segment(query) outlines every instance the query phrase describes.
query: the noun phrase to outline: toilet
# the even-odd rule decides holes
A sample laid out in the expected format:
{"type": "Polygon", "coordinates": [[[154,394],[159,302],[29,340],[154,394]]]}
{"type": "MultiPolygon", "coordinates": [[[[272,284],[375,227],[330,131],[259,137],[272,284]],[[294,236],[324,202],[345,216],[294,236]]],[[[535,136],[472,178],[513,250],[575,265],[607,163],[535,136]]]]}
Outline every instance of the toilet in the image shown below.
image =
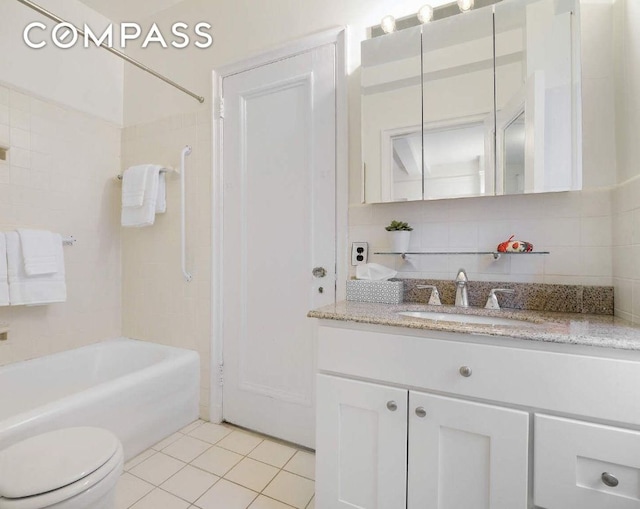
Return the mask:
{"type": "Polygon", "coordinates": [[[124,456],[121,443],[114,434],[102,428],[86,427],[62,429],[38,435],[15,444],[0,452],[0,509],[115,509],[115,488],[123,469],[124,456]]]}

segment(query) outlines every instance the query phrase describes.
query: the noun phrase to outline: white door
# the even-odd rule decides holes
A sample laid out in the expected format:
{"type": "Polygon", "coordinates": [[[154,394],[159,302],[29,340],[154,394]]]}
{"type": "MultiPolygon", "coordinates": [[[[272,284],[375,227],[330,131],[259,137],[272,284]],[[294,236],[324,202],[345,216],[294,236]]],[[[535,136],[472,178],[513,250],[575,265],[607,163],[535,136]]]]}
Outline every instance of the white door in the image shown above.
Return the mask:
{"type": "Polygon", "coordinates": [[[305,316],[310,309],[335,302],[336,240],[336,114],[335,45],[325,45],[310,51],[233,75],[223,80],[224,113],[223,124],[223,193],[222,328],[224,357],[223,419],[229,422],[309,447],[315,444],[315,406],[314,389],[315,367],[314,322],[305,316]]]}
{"type": "Polygon", "coordinates": [[[415,392],[409,392],[409,405],[408,509],[528,509],[528,438],[529,416],[524,412],[460,400],[415,392]]]}
{"type": "Polygon", "coordinates": [[[317,375],[318,423],[316,463],[316,507],[324,509],[406,509],[407,427],[407,390],[323,375],[317,375]]]}

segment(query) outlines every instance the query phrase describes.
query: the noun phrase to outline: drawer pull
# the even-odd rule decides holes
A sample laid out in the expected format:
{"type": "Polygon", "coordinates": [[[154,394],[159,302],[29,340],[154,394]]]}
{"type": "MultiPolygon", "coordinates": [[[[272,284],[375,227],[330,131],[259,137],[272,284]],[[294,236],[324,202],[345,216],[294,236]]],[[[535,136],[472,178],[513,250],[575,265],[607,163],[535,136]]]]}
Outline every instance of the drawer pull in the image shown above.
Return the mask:
{"type": "Polygon", "coordinates": [[[418,407],[417,409],[416,407],[415,413],[418,417],[422,418],[426,417],[427,414],[425,409],[422,407],[418,407]]]}
{"type": "Polygon", "coordinates": [[[397,403],[394,401],[388,401],[386,407],[387,405],[388,410],[395,412],[398,408],[397,403]]]}
{"type": "Polygon", "coordinates": [[[460,374],[464,377],[470,377],[472,374],[472,370],[470,367],[466,366],[462,366],[459,370],[460,374]]]}
{"type": "Polygon", "coordinates": [[[601,474],[601,479],[604,484],[609,487],[617,487],[619,483],[619,481],[614,475],[607,472],[605,472],[601,474]]]}

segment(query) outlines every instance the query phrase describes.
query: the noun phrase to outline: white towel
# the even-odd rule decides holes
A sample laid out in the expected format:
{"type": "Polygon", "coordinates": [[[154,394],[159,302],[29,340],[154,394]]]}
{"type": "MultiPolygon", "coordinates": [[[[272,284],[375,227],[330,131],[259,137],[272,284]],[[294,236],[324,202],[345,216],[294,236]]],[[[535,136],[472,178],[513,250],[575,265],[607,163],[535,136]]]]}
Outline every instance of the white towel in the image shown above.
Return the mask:
{"type": "Polygon", "coordinates": [[[57,267],[57,273],[46,275],[28,276],[24,269],[22,249],[19,233],[15,232],[6,232],[9,292],[11,305],[39,305],[66,301],[66,289],[64,259],[62,243],[62,236],[53,233],[54,245],[57,267]]]}
{"type": "Polygon", "coordinates": [[[129,168],[123,173],[122,190],[122,207],[141,207],[143,204],[147,183],[147,172],[152,165],[146,164],[129,168]]]}
{"type": "Polygon", "coordinates": [[[31,276],[48,274],[52,274],[57,271],[56,248],[53,234],[48,231],[37,230],[17,229],[21,241],[24,265],[26,275],[31,276]]]}
{"type": "Polygon", "coordinates": [[[0,306],[6,306],[10,305],[8,280],[7,257],[6,238],[4,233],[0,232],[0,306]]]}
{"type": "Polygon", "coordinates": [[[161,214],[166,212],[167,203],[166,202],[166,175],[163,171],[159,173],[157,201],[156,204],[156,214],[161,214]]]}
{"type": "Polygon", "coordinates": [[[158,195],[159,177],[160,166],[153,165],[149,165],[147,172],[144,198],[142,206],[138,207],[129,207],[123,206],[121,216],[121,225],[127,227],[141,227],[153,225],[155,220],[156,208],[158,195]]]}

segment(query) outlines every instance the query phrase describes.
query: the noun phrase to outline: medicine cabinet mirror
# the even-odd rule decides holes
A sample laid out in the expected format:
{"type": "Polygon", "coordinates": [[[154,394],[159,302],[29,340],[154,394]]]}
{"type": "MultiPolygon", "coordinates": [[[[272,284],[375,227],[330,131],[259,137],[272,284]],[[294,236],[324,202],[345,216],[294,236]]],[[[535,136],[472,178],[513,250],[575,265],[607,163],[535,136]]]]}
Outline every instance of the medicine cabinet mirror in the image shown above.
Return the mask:
{"type": "Polygon", "coordinates": [[[578,0],[505,0],[494,5],[364,41],[362,47],[362,141],[364,198],[366,203],[390,202],[578,190],[581,186],[581,117],[578,0]]]}

